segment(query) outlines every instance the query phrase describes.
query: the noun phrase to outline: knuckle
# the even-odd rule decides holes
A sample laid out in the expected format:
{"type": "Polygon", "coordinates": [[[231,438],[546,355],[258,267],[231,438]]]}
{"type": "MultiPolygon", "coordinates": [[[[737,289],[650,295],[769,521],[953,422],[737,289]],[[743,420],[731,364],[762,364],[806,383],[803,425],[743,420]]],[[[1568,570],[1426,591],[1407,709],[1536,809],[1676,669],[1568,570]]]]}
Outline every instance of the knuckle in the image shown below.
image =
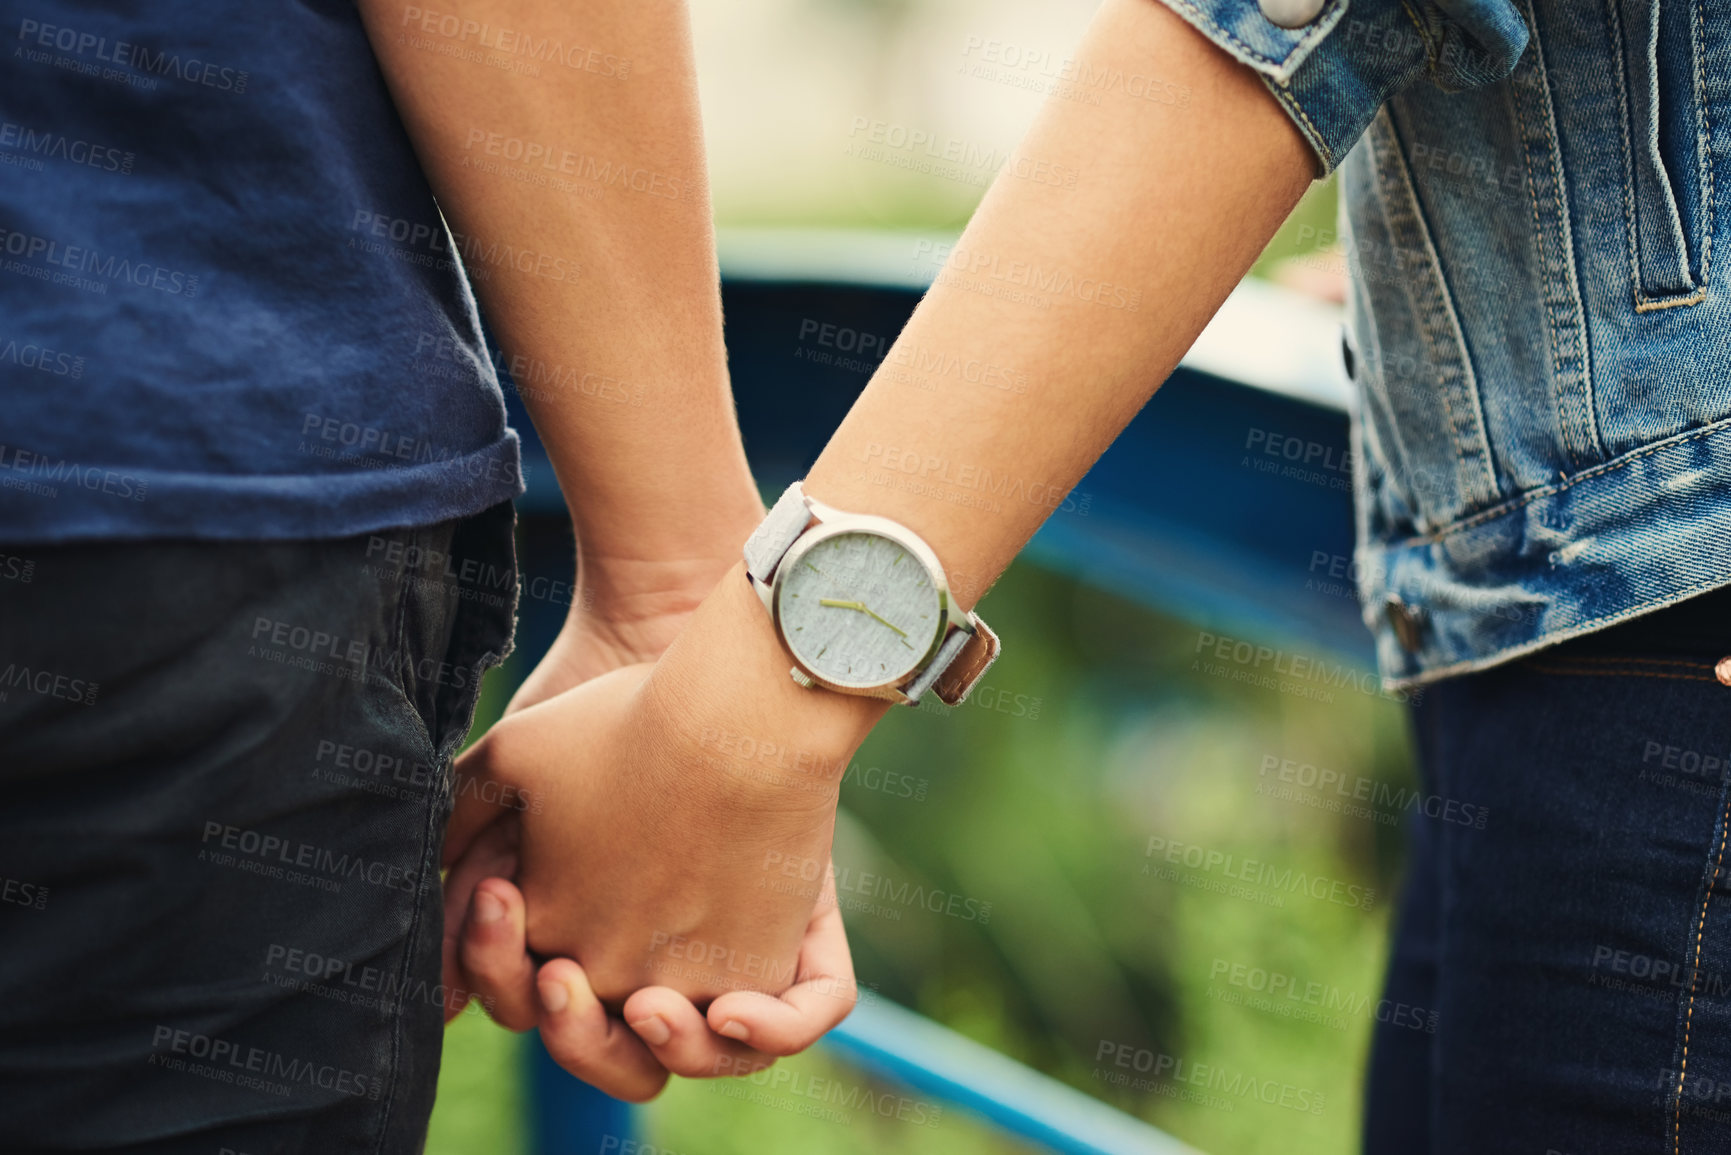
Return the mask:
{"type": "Polygon", "coordinates": [[[489,1012],[495,1022],[506,1029],[518,1033],[524,1032],[534,1027],[538,1021],[535,1014],[525,1008],[500,1006],[493,1009],[489,1012]]]}
{"type": "Polygon", "coordinates": [[[814,1041],[801,1035],[773,1037],[759,1044],[765,1051],[777,1057],[790,1057],[805,1051],[814,1041]]]}
{"type": "Polygon", "coordinates": [[[718,1065],[712,1057],[694,1053],[659,1056],[668,1070],[685,1078],[697,1079],[702,1078],[715,1078],[732,1072],[719,1070],[718,1065]]]}
{"type": "Polygon", "coordinates": [[[568,1032],[556,1031],[543,1026],[541,1035],[544,1046],[557,1065],[575,1077],[598,1086],[593,1058],[594,1048],[584,1039],[568,1032]]]}
{"type": "Polygon", "coordinates": [[[726,1069],[717,1071],[718,1075],[730,1077],[745,1077],[773,1067],[779,1056],[768,1054],[755,1054],[748,1056],[735,1058],[726,1069]]]}
{"type": "Polygon", "coordinates": [[[592,991],[603,1004],[611,1007],[622,1008],[630,996],[645,985],[643,978],[635,966],[614,958],[609,954],[604,954],[597,958],[584,960],[584,969],[592,991]]]}
{"type": "Polygon", "coordinates": [[[470,940],[464,943],[463,958],[465,968],[478,986],[484,988],[496,988],[506,985],[521,968],[521,958],[512,958],[486,944],[470,940]]]}
{"type": "Polygon", "coordinates": [[[665,1074],[643,1076],[620,1085],[617,1089],[611,1092],[615,1097],[627,1102],[642,1103],[652,1100],[660,1094],[669,1081],[665,1074]]]}

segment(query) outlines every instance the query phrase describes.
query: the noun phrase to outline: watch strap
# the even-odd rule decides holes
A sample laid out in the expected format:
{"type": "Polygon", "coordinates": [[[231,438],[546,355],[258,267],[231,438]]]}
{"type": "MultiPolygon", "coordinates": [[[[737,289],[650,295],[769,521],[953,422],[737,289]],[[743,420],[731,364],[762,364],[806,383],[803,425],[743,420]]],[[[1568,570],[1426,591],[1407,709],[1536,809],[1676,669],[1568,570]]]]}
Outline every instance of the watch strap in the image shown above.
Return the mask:
{"type": "Polygon", "coordinates": [[[800,484],[797,480],[787,488],[745,543],[744,556],[748,573],[757,582],[768,583],[781,559],[805,530],[812,516],[800,484]]]}
{"type": "Polygon", "coordinates": [[[998,655],[1000,648],[999,638],[982,619],[970,612],[968,618],[972,630],[957,628],[945,640],[933,660],[903,691],[913,705],[929,690],[935,693],[941,702],[952,707],[963,703],[974,686],[998,655]]]}

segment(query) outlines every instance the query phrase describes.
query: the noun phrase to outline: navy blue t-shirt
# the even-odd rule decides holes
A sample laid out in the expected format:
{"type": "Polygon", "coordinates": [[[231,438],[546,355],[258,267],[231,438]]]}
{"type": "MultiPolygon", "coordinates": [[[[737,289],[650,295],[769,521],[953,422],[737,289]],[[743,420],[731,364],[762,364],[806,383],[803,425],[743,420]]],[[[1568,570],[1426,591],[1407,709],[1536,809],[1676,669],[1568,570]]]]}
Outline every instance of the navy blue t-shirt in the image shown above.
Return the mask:
{"type": "Polygon", "coordinates": [[[472,514],[522,492],[520,459],[468,282],[350,0],[201,0],[173,5],[0,3],[0,403],[0,543],[113,538],[327,538],[472,514]]]}

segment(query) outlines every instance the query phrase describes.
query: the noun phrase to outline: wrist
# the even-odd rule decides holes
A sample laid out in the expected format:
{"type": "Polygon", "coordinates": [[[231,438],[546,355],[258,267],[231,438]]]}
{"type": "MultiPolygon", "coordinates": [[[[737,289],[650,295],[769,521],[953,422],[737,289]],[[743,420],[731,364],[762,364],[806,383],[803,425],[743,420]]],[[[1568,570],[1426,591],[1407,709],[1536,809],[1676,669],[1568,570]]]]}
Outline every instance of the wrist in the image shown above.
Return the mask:
{"type": "Polygon", "coordinates": [[[790,678],[791,662],[744,573],[743,563],[734,564],[695,613],[646,684],[645,691],[709,783],[755,803],[798,808],[803,803],[834,803],[841,779],[856,749],[890,706],[888,701],[801,687],[790,678]]]}
{"type": "Polygon", "coordinates": [[[652,558],[598,555],[595,551],[580,548],[577,564],[576,590],[569,618],[583,618],[587,624],[629,632],[632,628],[668,620],[688,620],[719,583],[739,554],[737,549],[712,555],[695,552],[682,556],[652,558]]]}
{"type": "Polygon", "coordinates": [[[741,556],[742,546],[766,513],[754,486],[723,486],[724,492],[658,503],[655,514],[623,519],[623,525],[592,518],[575,518],[578,596],[572,609],[604,622],[625,625],[672,617],[689,618],[741,556]]]}

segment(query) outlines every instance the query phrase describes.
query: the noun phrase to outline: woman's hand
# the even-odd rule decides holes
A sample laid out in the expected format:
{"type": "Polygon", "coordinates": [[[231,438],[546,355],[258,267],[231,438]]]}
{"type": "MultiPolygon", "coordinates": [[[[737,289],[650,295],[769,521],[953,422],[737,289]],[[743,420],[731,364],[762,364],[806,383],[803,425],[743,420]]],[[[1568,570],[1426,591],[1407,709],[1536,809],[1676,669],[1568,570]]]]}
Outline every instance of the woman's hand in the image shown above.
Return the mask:
{"type": "Polygon", "coordinates": [[[884,706],[879,703],[798,689],[786,675],[786,659],[738,569],[720,584],[658,666],[620,668],[511,714],[458,761],[458,803],[446,842],[452,894],[515,871],[516,887],[483,887],[472,910],[448,907],[448,956],[465,987],[492,999],[494,1015],[513,1027],[532,1021],[526,983],[534,968],[519,946],[569,958],[538,977],[571,979],[566,1006],[583,1007],[586,1064],[578,1074],[613,1091],[642,1091],[651,1074],[629,1037],[606,1027],[605,1006],[621,1008],[655,1058],[684,1074],[745,1073],[776,1055],[801,1049],[847,1014],[853,1002],[851,966],[832,894],[824,895],[837,789],[848,759],[884,706]],[[802,880],[782,872],[787,862],[812,865],[802,880]],[[513,808],[514,824],[497,820],[501,800],[513,808]]]}
{"type": "MultiPolygon", "coordinates": [[[[505,710],[506,717],[617,668],[655,661],[690,620],[692,614],[733,560],[698,558],[655,563],[586,558],[577,584],[580,592],[569,618],[546,654],[517,689],[505,710]]],[[[445,860],[450,867],[444,882],[443,982],[451,994],[446,1007],[447,1022],[462,1011],[474,986],[462,963],[461,936],[476,885],[486,878],[512,879],[516,873],[517,811],[506,807],[495,813],[491,826],[459,863],[447,849],[445,860]]]]}

